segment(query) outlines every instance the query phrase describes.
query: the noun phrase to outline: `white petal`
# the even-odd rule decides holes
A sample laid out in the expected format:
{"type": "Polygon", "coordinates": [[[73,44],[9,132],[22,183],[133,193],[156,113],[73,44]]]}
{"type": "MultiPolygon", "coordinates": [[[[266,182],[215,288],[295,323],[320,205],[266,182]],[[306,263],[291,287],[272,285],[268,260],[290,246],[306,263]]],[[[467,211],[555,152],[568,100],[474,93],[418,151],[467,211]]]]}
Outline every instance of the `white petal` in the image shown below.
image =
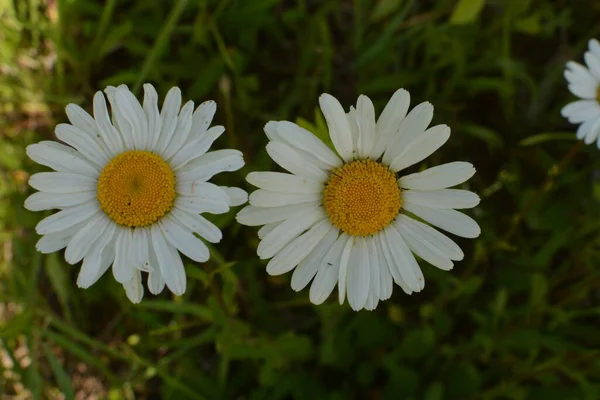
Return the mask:
{"type": "Polygon", "coordinates": [[[446,188],[458,185],[468,180],[474,175],[476,171],[472,164],[465,162],[453,162],[444,164],[416,173],[401,177],[398,182],[400,187],[407,189],[422,190],[433,190],[446,188]]]}
{"type": "Polygon", "coordinates": [[[86,225],[75,234],[67,246],[65,253],[65,260],[70,264],[74,264],[82,260],[88,253],[92,246],[104,233],[108,226],[114,223],[103,213],[98,213],[88,220],[86,225]]]}
{"type": "Polygon", "coordinates": [[[429,129],[422,134],[410,143],[403,153],[396,158],[390,165],[390,170],[396,172],[415,164],[427,158],[443,145],[450,138],[450,128],[445,125],[438,125],[429,129]]]}
{"type": "Polygon", "coordinates": [[[325,219],[314,225],[304,233],[292,241],[273,257],[267,265],[266,270],[269,275],[280,275],[288,272],[295,268],[316,246],[332,227],[331,223],[325,219]]]}
{"type": "Polygon", "coordinates": [[[338,153],[342,159],[348,162],[353,159],[353,147],[351,133],[351,129],[347,118],[343,108],[336,98],[328,94],[322,94],[319,99],[320,107],[327,123],[331,139],[338,153]]]}
{"type": "Polygon", "coordinates": [[[593,39],[590,39],[588,43],[589,50],[594,54],[596,58],[600,59],[600,44],[597,39],[593,39]]]}
{"type": "Polygon", "coordinates": [[[267,144],[266,149],[271,158],[280,166],[293,174],[319,182],[324,182],[328,179],[328,175],[321,169],[311,164],[290,146],[282,142],[276,142],[272,141],[267,144]]]}
{"type": "Polygon", "coordinates": [[[72,148],[56,142],[50,141],[43,141],[39,143],[27,146],[26,151],[27,155],[34,161],[38,163],[49,167],[60,172],[65,172],[76,173],[93,177],[97,177],[100,171],[100,167],[82,156],[79,152],[72,148]]]}
{"type": "Polygon", "coordinates": [[[207,213],[216,214],[222,214],[229,211],[228,201],[217,200],[204,197],[194,196],[180,196],[182,195],[176,197],[174,206],[186,212],[193,214],[207,213]]]}
{"type": "Polygon", "coordinates": [[[88,221],[85,221],[78,224],[72,226],[64,230],[42,236],[36,244],[36,248],[39,252],[43,254],[47,254],[55,252],[60,250],[68,245],[72,238],[88,221]]]}
{"type": "Polygon", "coordinates": [[[197,233],[206,240],[211,243],[218,243],[222,238],[222,234],[219,228],[202,216],[200,215],[186,212],[176,207],[174,207],[171,211],[170,215],[172,216],[191,231],[197,233]]]}
{"type": "Polygon", "coordinates": [[[375,112],[373,104],[369,97],[362,95],[360,95],[357,102],[357,118],[359,138],[358,143],[358,153],[361,158],[365,158],[370,156],[375,145],[376,125],[375,116],[375,112]]]}
{"type": "Polygon", "coordinates": [[[175,248],[166,241],[157,224],[152,226],[151,231],[152,242],[153,246],[162,276],[168,288],[175,294],[180,296],[185,292],[187,280],[183,264],[180,256],[175,248]]]}
{"type": "Polygon", "coordinates": [[[214,200],[228,204],[230,199],[222,188],[212,183],[203,181],[185,181],[176,183],[176,191],[179,195],[186,196],[190,196],[204,198],[214,200]]]}
{"type": "Polygon", "coordinates": [[[346,294],[347,280],[348,266],[350,261],[350,257],[352,253],[352,249],[355,244],[356,237],[350,235],[347,241],[344,246],[340,259],[339,263],[338,280],[338,298],[339,304],[343,304],[346,294]]]}
{"type": "Polygon", "coordinates": [[[330,295],[338,282],[340,262],[343,250],[349,238],[347,234],[342,234],[337,239],[334,244],[330,247],[328,251],[321,261],[319,267],[317,274],[314,279],[309,292],[310,301],[316,305],[322,304],[330,295]]]}
{"type": "Polygon", "coordinates": [[[596,141],[600,136],[600,118],[597,118],[595,122],[590,127],[588,132],[584,138],[585,145],[586,144],[590,144],[596,141]]]}
{"type": "Polygon", "coordinates": [[[133,233],[131,228],[118,226],[115,241],[115,258],[112,269],[114,278],[120,283],[124,283],[132,279],[134,268],[131,262],[132,244],[131,246],[133,233]]]}
{"type": "Polygon", "coordinates": [[[253,192],[249,197],[250,204],[257,207],[274,207],[309,202],[314,202],[321,201],[323,195],[320,193],[296,193],[274,192],[262,189],[260,189],[253,192]]]}
{"type": "Polygon", "coordinates": [[[128,132],[132,136],[135,149],[142,149],[147,148],[148,142],[148,123],[145,112],[137,99],[127,87],[126,85],[120,85],[117,89],[115,95],[117,106],[124,121],[127,121],[127,124],[123,124],[119,127],[124,129],[124,125],[128,125],[132,131],[128,132]]]}
{"type": "Polygon", "coordinates": [[[358,143],[359,139],[359,126],[357,118],[357,112],[354,106],[350,105],[350,111],[346,115],[351,131],[352,145],[354,157],[359,157],[358,143]]]}
{"type": "Polygon", "coordinates": [[[89,254],[85,257],[77,279],[77,286],[84,289],[93,285],[108,269],[114,261],[115,257],[115,245],[114,240],[116,229],[116,224],[111,224],[100,238],[93,244],[89,254]]]}
{"type": "Polygon", "coordinates": [[[272,121],[265,125],[265,133],[269,136],[268,132],[272,132],[277,135],[268,137],[273,141],[284,141],[289,145],[304,152],[302,154],[308,154],[313,156],[321,163],[327,166],[331,169],[342,166],[342,162],[338,156],[318,138],[313,134],[307,130],[289,121],[282,121],[278,122],[272,121]]]}
{"type": "Polygon", "coordinates": [[[436,247],[411,230],[409,225],[396,220],[394,225],[405,241],[411,251],[416,254],[424,260],[437,267],[443,270],[449,270],[453,268],[453,262],[436,247]]]}
{"type": "Polygon", "coordinates": [[[108,155],[90,136],[80,129],[72,125],[62,123],[64,124],[58,124],[55,129],[55,134],[57,138],[76,149],[89,160],[100,166],[104,166],[108,161],[108,155]]]}
{"type": "Polygon", "coordinates": [[[400,124],[396,135],[391,139],[383,157],[383,162],[389,165],[416,139],[423,135],[433,117],[433,107],[428,101],[415,106],[400,124]]]}
{"type": "Polygon", "coordinates": [[[238,150],[226,149],[206,153],[185,165],[181,170],[177,172],[177,177],[178,181],[204,180],[208,180],[218,173],[229,171],[236,171],[244,166],[243,155],[238,150]]]}
{"type": "Polygon", "coordinates": [[[162,154],[168,145],[170,143],[177,125],[178,114],[180,110],[182,100],[181,95],[181,90],[177,87],[172,87],[167,94],[161,110],[160,115],[162,122],[161,131],[155,149],[158,153],[162,154]]]}
{"type": "MultiPolygon", "coordinates": [[[[160,269],[160,264],[158,261],[153,245],[150,242],[149,251],[152,269],[152,272],[149,273],[147,282],[148,288],[151,293],[155,295],[159,294],[163,291],[165,286],[165,282],[162,276],[160,269]]],[[[151,238],[151,229],[150,231],[150,240],[151,238]]]]}
{"type": "Polygon", "coordinates": [[[245,204],[248,200],[248,194],[245,190],[235,187],[219,186],[226,194],[229,199],[229,206],[234,207],[239,206],[245,204]]]}
{"type": "Polygon", "coordinates": [[[142,299],[144,294],[144,290],[141,281],[141,273],[139,270],[135,270],[133,278],[129,281],[124,283],[123,286],[126,292],[127,297],[132,303],[136,304],[140,303],[142,299]]]}
{"type": "Polygon", "coordinates": [[[281,221],[277,221],[279,222],[275,222],[267,224],[261,227],[257,232],[257,234],[258,238],[262,240],[265,236],[273,230],[279,225],[281,224],[281,221]]]}
{"type": "Polygon", "coordinates": [[[446,257],[455,261],[459,261],[464,258],[464,254],[460,247],[452,240],[432,227],[405,215],[400,215],[396,221],[396,227],[401,234],[406,231],[410,231],[411,235],[429,248],[435,249],[446,257]]]}
{"type": "Polygon", "coordinates": [[[480,199],[478,195],[470,191],[458,189],[442,189],[438,190],[425,191],[409,190],[402,191],[402,196],[404,204],[414,204],[419,206],[443,209],[461,209],[472,208],[478,205],[480,201],[480,199]]]}
{"type": "Polygon", "coordinates": [[[204,102],[197,107],[192,116],[192,126],[191,130],[190,137],[194,139],[204,134],[208,129],[211,123],[216,112],[217,106],[215,102],[211,100],[204,102]]]}
{"type": "Polygon", "coordinates": [[[331,247],[335,242],[339,234],[339,230],[330,224],[330,228],[325,235],[310,252],[300,263],[294,270],[291,281],[291,288],[295,291],[299,291],[306,287],[317,273],[322,260],[331,247]]]}
{"type": "Polygon", "coordinates": [[[572,123],[579,123],[600,116],[600,106],[597,101],[593,100],[577,100],[579,101],[572,102],[564,106],[561,110],[561,115],[566,118],[572,123]]]}
{"type": "Polygon", "coordinates": [[[73,193],[94,191],[96,190],[97,182],[95,179],[88,176],[64,172],[41,172],[33,175],[29,178],[29,185],[35,189],[43,192],[54,193],[73,193]]]}
{"type": "Polygon", "coordinates": [[[378,118],[376,126],[376,139],[374,147],[371,154],[371,159],[378,159],[396,136],[401,122],[405,117],[410,104],[410,93],[404,89],[398,89],[393,95],[378,118]]]}
{"type": "Polygon", "coordinates": [[[358,311],[364,307],[368,298],[370,289],[370,269],[368,248],[364,238],[358,237],[353,246],[348,265],[347,278],[347,288],[348,302],[353,310],[358,311]]]}
{"type": "Polygon", "coordinates": [[[595,122],[600,119],[600,116],[586,121],[581,124],[578,128],[576,132],[576,135],[577,139],[583,140],[587,135],[589,133],[590,129],[595,122]]]}
{"type": "Polygon", "coordinates": [[[380,299],[380,286],[381,284],[379,259],[376,246],[372,237],[365,238],[367,246],[370,278],[369,279],[370,284],[369,287],[369,291],[366,303],[364,307],[367,310],[375,310],[380,299]]]}
{"type": "Polygon", "coordinates": [[[289,243],[310,227],[326,217],[324,209],[315,207],[307,210],[304,214],[295,214],[289,218],[264,237],[258,246],[257,251],[257,255],[262,259],[267,259],[272,257],[284,248],[289,243]]]}
{"type": "Polygon", "coordinates": [[[127,118],[123,114],[123,109],[119,106],[119,102],[117,94],[122,89],[109,86],[104,90],[111,106],[112,118],[112,122],[123,141],[125,149],[134,149],[136,146],[133,132],[133,128],[127,118]]]}
{"type": "Polygon", "coordinates": [[[595,57],[592,52],[585,52],[584,57],[585,61],[591,73],[597,81],[600,81],[600,58],[595,57]]]}
{"type": "Polygon", "coordinates": [[[392,225],[388,225],[384,231],[385,241],[381,244],[385,243],[389,249],[392,259],[388,261],[391,273],[396,283],[405,282],[412,291],[417,292],[421,290],[424,284],[424,280],[421,274],[414,274],[417,270],[420,272],[417,262],[399,233],[392,225]]]}
{"type": "Polygon", "coordinates": [[[81,205],[65,209],[44,219],[38,223],[35,229],[38,234],[43,235],[62,231],[82,222],[85,221],[101,211],[97,202],[89,202],[81,205]]]}
{"type": "Polygon", "coordinates": [[[164,159],[169,160],[179,151],[180,151],[188,139],[192,125],[192,112],[195,104],[190,99],[184,106],[178,116],[177,125],[171,140],[162,154],[164,159]]]}
{"type": "Polygon", "coordinates": [[[249,205],[242,209],[236,216],[236,220],[241,224],[251,226],[257,226],[285,220],[297,213],[303,213],[308,212],[312,209],[319,207],[319,203],[315,202],[313,203],[304,203],[285,206],[275,207],[261,208],[249,205]]]}
{"type": "Polygon", "coordinates": [[[55,193],[39,192],[34,193],[25,200],[24,207],[31,211],[36,211],[54,209],[61,209],[78,205],[91,201],[95,198],[96,194],[94,191],[86,191],[88,192],[68,193],[63,193],[59,194],[55,193]]]}
{"type": "Polygon", "coordinates": [[[323,184],[319,182],[306,178],[290,174],[275,172],[250,172],[246,178],[247,182],[259,188],[276,192],[293,193],[323,193],[323,184]]]}
{"type": "Polygon", "coordinates": [[[182,253],[191,259],[198,262],[206,262],[210,257],[209,251],[206,245],[199,239],[194,236],[190,231],[185,229],[180,225],[168,216],[161,220],[158,224],[162,233],[169,243],[176,248],[182,253]]]}
{"type": "Polygon", "coordinates": [[[597,83],[593,85],[581,84],[573,83],[575,84],[569,84],[568,87],[572,94],[579,97],[583,99],[589,99],[591,100],[596,98],[597,94],[597,83]]]}
{"type": "Polygon", "coordinates": [[[177,171],[184,167],[188,163],[196,159],[205,154],[209,150],[213,143],[225,130],[224,126],[214,126],[195,139],[185,145],[180,151],[176,153],[170,161],[170,163],[175,171],[177,171]]]}
{"type": "Polygon", "coordinates": [[[578,63],[573,61],[569,61],[566,65],[566,69],[564,75],[570,86],[571,85],[577,85],[585,87],[594,87],[598,82],[586,67],[578,63]]]}
{"type": "Polygon", "coordinates": [[[148,125],[148,129],[145,149],[154,149],[159,139],[162,126],[162,119],[161,119],[158,107],[158,95],[153,85],[146,83],[143,85],[144,91],[143,109],[145,113],[148,125]]]}
{"type": "Polygon", "coordinates": [[[101,91],[97,91],[93,99],[94,117],[99,134],[100,133],[102,140],[106,146],[107,152],[110,157],[113,157],[124,150],[124,143],[122,138],[111,122],[107,107],[105,98],[101,91]]]}
{"type": "Polygon", "coordinates": [[[373,236],[373,237],[376,244],[380,263],[380,289],[381,287],[380,299],[385,300],[392,296],[393,288],[393,283],[396,282],[406,294],[411,294],[414,292],[399,274],[391,272],[394,264],[394,259],[387,243],[385,232],[382,231],[373,236]]]}
{"type": "Polygon", "coordinates": [[[131,252],[131,264],[135,269],[146,272],[152,271],[151,260],[149,250],[151,240],[150,235],[150,229],[145,227],[140,227],[133,229],[132,235],[131,252]]]}
{"type": "Polygon", "coordinates": [[[474,220],[466,215],[455,210],[446,210],[423,207],[411,204],[405,204],[403,208],[435,226],[461,237],[470,238],[478,237],[481,231],[479,226],[474,220]]]}

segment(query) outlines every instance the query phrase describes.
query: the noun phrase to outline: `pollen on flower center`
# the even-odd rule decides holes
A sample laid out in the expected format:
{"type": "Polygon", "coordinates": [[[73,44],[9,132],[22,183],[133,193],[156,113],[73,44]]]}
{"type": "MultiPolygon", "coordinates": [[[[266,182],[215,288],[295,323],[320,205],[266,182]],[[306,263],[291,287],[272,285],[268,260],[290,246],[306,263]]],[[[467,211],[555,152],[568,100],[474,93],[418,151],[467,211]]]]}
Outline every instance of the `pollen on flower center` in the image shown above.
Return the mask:
{"type": "Polygon", "coordinates": [[[377,162],[370,160],[358,160],[349,163],[333,171],[325,187],[323,201],[325,209],[332,223],[349,235],[362,236],[373,234],[384,228],[398,215],[401,205],[401,194],[394,175],[388,168],[377,162]]]}
{"type": "Polygon", "coordinates": [[[97,190],[97,198],[103,211],[118,224],[131,227],[138,227],[151,225],[162,217],[172,208],[175,198],[175,176],[169,165],[159,156],[151,152],[134,150],[125,152],[115,157],[105,166],[98,179],[97,190]]]}
{"type": "Polygon", "coordinates": [[[597,98],[598,103],[600,103],[600,83],[597,88],[597,95],[596,100],[597,98]]]}

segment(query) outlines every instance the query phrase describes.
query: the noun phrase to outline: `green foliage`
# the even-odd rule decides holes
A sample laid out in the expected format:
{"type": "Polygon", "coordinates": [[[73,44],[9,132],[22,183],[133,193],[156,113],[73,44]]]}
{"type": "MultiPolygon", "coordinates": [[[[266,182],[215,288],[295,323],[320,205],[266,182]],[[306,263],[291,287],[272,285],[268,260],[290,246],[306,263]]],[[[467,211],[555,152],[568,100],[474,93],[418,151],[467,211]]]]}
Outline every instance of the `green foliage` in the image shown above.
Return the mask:
{"type": "Polygon", "coordinates": [[[69,399],[93,391],[102,398],[225,399],[468,399],[563,400],[600,399],[599,272],[600,195],[598,148],[576,144],[573,127],[558,114],[561,107],[572,99],[561,74],[567,59],[581,60],[588,38],[600,36],[599,4],[587,0],[425,1],[199,0],[177,1],[1,0],[0,5],[0,229],[2,245],[0,267],[0,394],[69,399]],[[319,93],[331,92],[348,108],[362,92],[372,98],[379,113],[395,89],[403,87],[410,90],[413,104],[429,100],[436,108],[434,124],[447,123],[452,129],[452,139],[420,168],[460,159],[474,163],[478,172],[467,187],[481,194],[482,204],[472,212],[483,229],[480,239],[458,241],[467,256],[449,273],[422,263],[428,285],[423,292],[406,297],[399,289],[373,312],[354,312],[332,299],[318,307],[309,304],[307,291],[296,293],[289,288],[290,275],[269,278],[256,254],[256,230],[234,224],[233,213],[212,219],[224,230],[224,240],[211,248],[211,260],[203,265],[188,263],[188,291],[179,299],[166,292],[157,297],[147,294],[141,305],[132,305],[109,273],[87,291],[75,286],[78,267],[65,264],[62,254],[42,255],[35,251],[35,226],[43,214],[24,211],[28,175],[43,169],[25,158],[24,147],[38,140],[53,138],[53,125],[65,121],[64,106],[71,101],[90,109],[94,91],[123,82],[138,92],[143,81],[155,83],[162,97],[173,84],[181,87],[185,99],[218,101],[216,121],[228,129],[214,146],[242,149],[247,163],[243,171],[217,177],[221,184],[245,186],[244,173],[273,167],[265,151],[264,124],[270,120],[294,120],[328,142],[324,121],[317,108],[319,93]]]}

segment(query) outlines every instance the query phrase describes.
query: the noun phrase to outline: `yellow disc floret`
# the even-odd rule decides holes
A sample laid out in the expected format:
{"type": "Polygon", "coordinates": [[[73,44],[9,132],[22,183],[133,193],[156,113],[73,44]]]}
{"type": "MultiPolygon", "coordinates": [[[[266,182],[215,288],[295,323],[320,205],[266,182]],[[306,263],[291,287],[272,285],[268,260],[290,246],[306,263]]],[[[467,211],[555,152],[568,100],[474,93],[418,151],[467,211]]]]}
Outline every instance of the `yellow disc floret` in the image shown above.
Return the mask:
{"type": "Polygon", "coordinates": [[[600,83],[597,88],[597,100],[599,104],[600,102],[600,83]]]}
{"type": "Polygon", "coordinates": [[[98,179],[97,190],[97,197],[101,207],[112,220],[121,225],[132,227],[139,227],[151,225],[162,217],[172,208],[175,198],[175,176],[169,165],[159,156],[151,152],[134,150],[125,152],[115,157],[105,166],[98,179]]]}
{"type": "Polygon", "coordinates": [[[323,200],[325,209],[333,224],[349,235],[364,236],[373,234],[384,228],[398,215],[401,205],[401,194],[394,174],[388,168],[377,162],[370,160],[359,160],[348,163],[337,169],[333,170],[325,187],[323,200]]]}

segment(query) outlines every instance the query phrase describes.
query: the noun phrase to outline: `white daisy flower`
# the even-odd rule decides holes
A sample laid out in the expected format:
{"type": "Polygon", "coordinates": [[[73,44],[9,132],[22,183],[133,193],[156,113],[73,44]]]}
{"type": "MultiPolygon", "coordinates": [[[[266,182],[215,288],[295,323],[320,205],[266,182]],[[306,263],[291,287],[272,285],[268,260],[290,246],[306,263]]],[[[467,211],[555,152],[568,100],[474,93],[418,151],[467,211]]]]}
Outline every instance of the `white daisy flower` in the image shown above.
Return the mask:
{"type": "Polygon", "coordinates": [[[600,149],[600,43],[595,39],[589,40],[589,50],[584,54],[584,58],[587,68],[579,63],[572,61],[567,62],[564,75],[568,83],[568,87],[572,94],[582,99],[568,104],[562,108],[561,113],[563,117],[567,118],[570,123],[580,124],[577,130],[576,135],[578,139],[583,140],[587,145],[595,142],[600,149]]]}
{"type": "Polygon", "coordinates": [[[247,193],[238,188],[220,187],[207,181],[217,173],[238,170],[244,165],[242,154],[236,150],[206,151],[225,130],[222,126],[209,127],[216,110],[215,101],[204,102],[194,112],[194,104],[191,100],[181,108],[182,97],[179,88],[175,87],[169,91],[160,112],[157,105],[158,95],[152,84],[144,84],[144,104],[140,103],[126,86],[108,87],[105,91],[111,106],[112,123],[103,93],[98,90],[93,99],[93,117],[76,104],[68,104],[66,112],[71,124],[59,124],[54,133],[65,145],[50,140],[27,146],[26,152],[31,159],[56,171],[38,173],[31,176],[29,184],[38,191],[26,199],[25,208],[34,211],[56,209],[60,211],[42,220],[36,227],[37,234],[43,235],[35,247],[42,253],[51,253],[66,247],[65,258],[71,265],[83,260],[76,284],[82,288],[90,288],[111,266],[115,279],[123,285],[130,301],[140,303],[144,293],[140,272],[148,272],[147,286],[151,293],[158,295],[166,285],[175,295],[182,295],[186,289],[186,276],[179,252],[200,263],[209,260],[209,249],[194,233],[212,243],[220,242],[222,235],[217,227],[199,214],[206,213],[219,214],[228,212],[230,207],[246,203],[247,193]]]}
{"type": "Polygon", "coordinates": [[[433,117],[433,106],[427,102],[419,104],[407,115],[410,97],[406,90],[400,89],[394,94],[376,122],[372,101],[362,94],[347,115],[338,101],[328,93],[320,96],[320,106],[326,120],[332,142],[339,156],[310,132],[289,121],[270,122],[264,127],[269,140],[266,148],[272,159],[291,174],[275,172],[252,172],[247,177],[247,181],[260,189],[250,194],[249,205],[237,214],[238,222],[251,226],[264,225],[258,232],[261,241],[256,251],[261,259],[270,259],[266,271],[273,276],[294,270],[291,281],[292,288],[298,292],[311,282],[310,299],[313,304],[322,304],[337,285],[340,305],[347,298],[352,309],[375,309],[379,301],[391,297],[394,281],[408,294],[424,289],[424,277],[413,253],[442,270],[451,270],[454,261],[461,260],[464,255],[458,245],[446,236],[413,216],[461,237],[474,238],[480,234],[480,228],[474,220],[455,209],[471,208],[479,204],[479,197],[470,191],[446,188],[466,182],[475,172],[474,166],[465,162],[453,162],[398,178],[397,173],[423,160],[444,144],[450,136],[450,130],[445,124],[426,129],[433,117]]]}

